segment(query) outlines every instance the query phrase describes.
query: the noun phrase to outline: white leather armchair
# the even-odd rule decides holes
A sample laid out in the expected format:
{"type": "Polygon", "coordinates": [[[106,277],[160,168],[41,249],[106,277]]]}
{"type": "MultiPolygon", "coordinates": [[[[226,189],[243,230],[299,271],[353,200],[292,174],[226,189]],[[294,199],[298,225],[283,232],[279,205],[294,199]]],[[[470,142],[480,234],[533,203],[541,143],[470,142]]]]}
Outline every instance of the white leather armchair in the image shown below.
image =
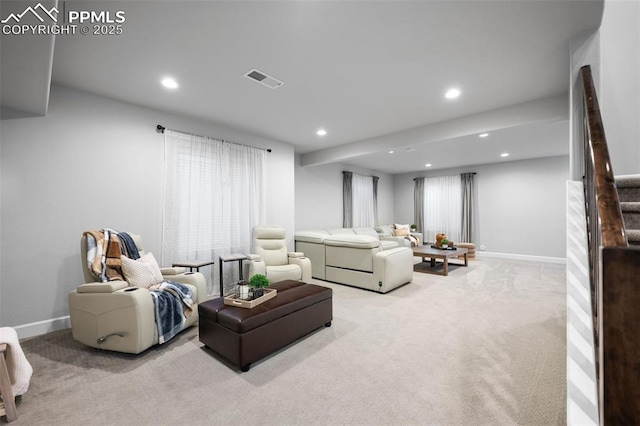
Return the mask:
{"type": "MultiPolygon", "coordinates": [[[[95,277],[87,266],[86,258],[87,248],[86,238],[83,236],[81,243],[82,266],[86,283],[69,293],[68,297],[72,336],[77,341],[94,348],[137,354],[158,343],[158,334],[155,322],[155,307],[152,295],[147,288],[130,287],[126,281],[95,282],[95,277]],[[132,288],[138,289],[131,292],[132,288]]],[[[186,268],[161,268],[161,273],[165,279],[188,285],[192,288],[194,305],[190,316],[186,319],[185,328],[196,324],[198,320],[198,312],[197,303],[207,299],[207,288],[204,276],[199,273],[185,272],[186,268]]],[[[139,236],[131,234],[142,256],[144,252],[139,236]]]]}
{"type": "Polygon", "coordinates": [[[253,247],[254,253],[247,255],[248,261],[244,263],[248,266],[248,277],[258,273],[265,274],[271,282],[276,282],[284,280],[298,280],[304,282],[309,283],[311,279],[311,261],[301,252],[289,252],[287,248],[286,237],[286,232],[284,228],[280,226],[261,225],[255,227],[253,231],[253,247]]]}

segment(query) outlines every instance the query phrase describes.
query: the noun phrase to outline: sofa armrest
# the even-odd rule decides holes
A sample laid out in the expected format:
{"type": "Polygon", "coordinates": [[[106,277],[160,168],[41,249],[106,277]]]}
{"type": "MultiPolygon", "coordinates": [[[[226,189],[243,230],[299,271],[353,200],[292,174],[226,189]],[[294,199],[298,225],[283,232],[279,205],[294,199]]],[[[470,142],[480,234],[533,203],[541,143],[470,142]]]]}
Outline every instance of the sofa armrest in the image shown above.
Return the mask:
{"type": "Polygon", "coordinates": [[[256,274],[262,274],[266,275],[266,265],[264,261],[262,261],[260,256],[256,254],[247,254],[247,259],[243,263],[243,275],[248,281],[251,277],[256,274]]]}
{"type": "Polygon", "coordinates": [[[393,249],[379,252],[374,254],[373,264],[374,282],[378,283],[380,292],[385,293],[398,286],[412,281],[413,277],[413,255],[412,250],[406,247],[400,247],[393,249]]]}
{"type": "Polygon", "coordinates": [[[165,276],[175,275],[182,274],[188,271],[186,267],[166,267],[164,268],[160,268],[161,273],[164,277],[165,276]]]}
{"type": "Polygon", "coordinates": [[[111,281],[107,282],[99,282],[82,284],[76,289],[78,293],[112,293],[118,290],[128,287],[130,285],[125,281],[111,281]]]}
{"type": "Polygon", "coordinates": [[[288,258],[300,258],[304,257],[304,253],[302,252],[288,252],[288,258]]]}
{"type": "Polygon", "coordinates": [[[301,281],[305,283],[310,283],[312,274],[311,262],[309,258],[303,257],[289,257],[289,264],[295,264],[300,266],[302,272],[301,281]]]}

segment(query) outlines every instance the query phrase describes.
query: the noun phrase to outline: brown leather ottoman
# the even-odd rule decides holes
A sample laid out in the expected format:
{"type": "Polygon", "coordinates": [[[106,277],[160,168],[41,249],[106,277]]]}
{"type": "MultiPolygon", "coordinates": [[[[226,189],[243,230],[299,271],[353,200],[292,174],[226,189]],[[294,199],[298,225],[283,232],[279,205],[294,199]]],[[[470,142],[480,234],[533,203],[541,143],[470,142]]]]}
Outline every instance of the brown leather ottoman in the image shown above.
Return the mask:
{"type": "Polygon", "coordinates": [[[274,288],[278,291],[276,297],[250,309],[225,305],[222,297],[214,299],[198,304],[199,318],[199,340],[209,348],[239,367],[244,371],[248,371],[251,363],[261,359],[278,350],[322,326],[330,327],[332,319],[332,289],[320,286],[289,280],[272,284],[269,288],[274,288]]]}

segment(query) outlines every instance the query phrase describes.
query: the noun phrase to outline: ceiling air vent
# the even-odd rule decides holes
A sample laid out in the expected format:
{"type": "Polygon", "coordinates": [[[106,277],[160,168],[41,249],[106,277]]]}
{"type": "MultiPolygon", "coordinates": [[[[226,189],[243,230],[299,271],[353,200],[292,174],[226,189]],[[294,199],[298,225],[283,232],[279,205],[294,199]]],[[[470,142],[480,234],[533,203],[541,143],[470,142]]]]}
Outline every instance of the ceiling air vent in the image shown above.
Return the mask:
{"type": "Polygon", "coordinates": [[[246,77],[272,89],[275,89],[283,85],[284,83],[256,69],[252,69],[244,75],[246,77]]]}

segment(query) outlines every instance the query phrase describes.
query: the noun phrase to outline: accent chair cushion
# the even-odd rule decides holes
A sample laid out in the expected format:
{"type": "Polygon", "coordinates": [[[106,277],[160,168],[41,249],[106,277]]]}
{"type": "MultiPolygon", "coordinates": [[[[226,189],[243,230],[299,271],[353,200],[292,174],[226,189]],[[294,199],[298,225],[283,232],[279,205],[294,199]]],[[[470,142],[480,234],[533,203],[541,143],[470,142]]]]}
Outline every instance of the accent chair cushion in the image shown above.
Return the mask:
{"type": "Polygon", "coordinates": [[[274,225],[262,225],[254,227],[254,239],[273,239],[277,240],[286,238],[286,232],[284,228],[280,226],[274,225]]]}
{"type": "Polygon", "coordinates": [[[288,263],[286,236],[286,232],[283,226],[272,225],[261,225],[254,227],[253,231],[254,247],[255,253],[258,254],[267,266],[284,265],[288,263]]]}
{"type": "Polygon", "coordinates": [[[288,264],[288,253],[285,240],[265,240],[261,241],[256,241],[256,252],[261,258],[267,266],[271,266],[284,265],[288,264]]]}
{"type": "Polygon", "coordinates": [[[272,283],[279,282],[285,280],[294,280],[299,281],[302,277],[302,271],[300,266],[296,264],[286,264],[284,265],[267,266],[266,269],[267,275],[272,283]]]}
{"type": "Polygon", "coordinates": [[[126,281],[132,286],[146,288],[148,288],[163,281],[163,277],[157,262],[151,251],[143,256],[136,260],[131,259],[125,256],[121,256],[122,270],[126,281]]]}

